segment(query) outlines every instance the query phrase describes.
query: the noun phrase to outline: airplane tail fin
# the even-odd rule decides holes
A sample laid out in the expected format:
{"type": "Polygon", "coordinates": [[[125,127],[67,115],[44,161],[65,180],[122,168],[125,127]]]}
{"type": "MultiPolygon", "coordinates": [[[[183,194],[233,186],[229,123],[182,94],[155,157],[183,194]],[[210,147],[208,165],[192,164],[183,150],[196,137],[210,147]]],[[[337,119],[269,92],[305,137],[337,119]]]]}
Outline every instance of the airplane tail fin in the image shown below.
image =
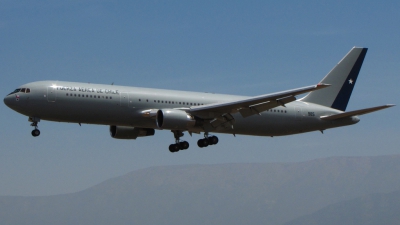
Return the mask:
{"type": "Polygon", "coordinates": [[[368,49],[367,48],[353,47],[341,61],[319,82],[332,85],[330,87],[313,92],[311,92],[303,98],[302,97],[301,101],[319,104],[320,105],[326,106],[343,111],[345,111],[356,81],[364,59],[368,49]]]}

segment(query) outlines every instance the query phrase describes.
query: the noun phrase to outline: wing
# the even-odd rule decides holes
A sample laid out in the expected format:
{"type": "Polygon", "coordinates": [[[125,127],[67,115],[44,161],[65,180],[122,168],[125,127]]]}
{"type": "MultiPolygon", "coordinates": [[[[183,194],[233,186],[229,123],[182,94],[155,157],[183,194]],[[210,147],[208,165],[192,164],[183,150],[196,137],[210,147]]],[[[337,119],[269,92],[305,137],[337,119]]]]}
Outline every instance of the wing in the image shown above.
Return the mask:
{"type": "Polygon", "coordinates": [[[384,109],[387,108],[395,106],[396,105],[390,104],[386,105],[369,108],[363,109],[353,111],[345,112],[333,115],[325,116],[324,116],[319,117],[323,120],[334,120],[343,118],[348,117],[361,115],[384,109]]]}
{"type": "Polygon", "coordinates": [[[308,86],[300,88],[279,92],[257,96],[241,100],[235,101],[218,103],[210,104],[202,106],[196,106],[192,107],[187,111],[192,114],[204,119],[212,119],[216,118],[225,117],[229,114],[239,112],[243,117],[247,117],[255,114],[259,114],[264,111],[278,106],[283,105],[296,100],[295,96],[301,94],[331,86],[327,84],[318,84],[316,85],[308,86]]]}

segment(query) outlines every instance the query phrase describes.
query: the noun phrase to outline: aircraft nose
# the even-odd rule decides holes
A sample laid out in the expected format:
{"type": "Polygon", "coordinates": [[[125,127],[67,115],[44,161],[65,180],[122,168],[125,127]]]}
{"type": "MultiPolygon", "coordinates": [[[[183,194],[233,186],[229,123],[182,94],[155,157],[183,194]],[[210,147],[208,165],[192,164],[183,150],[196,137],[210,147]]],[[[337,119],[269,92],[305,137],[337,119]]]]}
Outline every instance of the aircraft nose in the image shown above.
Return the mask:
{"type": "Polygon", "coordinates": [[[13,104],[14,100],[15,101],[12,97],[12,96],[9,95],[5,97],[3,101],[4,101],[5,105],[6,105],[11,108],[13,104]]]}

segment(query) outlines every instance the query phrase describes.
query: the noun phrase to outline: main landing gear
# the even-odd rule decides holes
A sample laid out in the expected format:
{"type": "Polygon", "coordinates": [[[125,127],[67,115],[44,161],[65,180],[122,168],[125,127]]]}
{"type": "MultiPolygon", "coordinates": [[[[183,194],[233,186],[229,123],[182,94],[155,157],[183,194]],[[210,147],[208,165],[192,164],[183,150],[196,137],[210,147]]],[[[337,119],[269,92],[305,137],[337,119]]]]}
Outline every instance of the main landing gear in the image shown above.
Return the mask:
{"type": "Polygon", "coordinates": [[[33,129],[31,133],[33,137],[36,137],[40,135],[40,130],[38,128],[38,122],[40,122],[40,119],[36,118],[34,118],[30,117],[29,120],[31,123],[32,121],[31,126],[35,127],[34,128],[34,131],[33,129]]]}
{"type": "Polygon", "coordinates": [[[174,152],[178,152],[180,150],[185,150],[189,148],[189,143],[186,141],[180,141],[180,137],[182,137],[184,135],[182,131],[170,131],[174,133],[175,141],[177,143],[169,145],[169,151],[173,153],[174,152]]]}
{"type": "Polygon", "coordinates": [[[206,132],[203,139],[199,139],[197,143],[197,144],[200,148],[207,147],[210,145],[215,145],[217,144],[219,140],[217,136],[208,136],[208,132],[207,134],[206,132]]]}
{"type": "MultiPolygon", "coordinates": [[[[186,141],[180,141],[180,137],[181,137],[184,135],[182,131],[170,131],[174,133],[175,141],[177,143],[169,145],[169,151],[173,153],[173,152],[177,152],[181,150],[185,150],[189,148],[189,143],[186,141]]],[[[217,136],[208,136],[208,132],[206,132],[203,139],[199,139],[197,143],[200,148],[207,147],[210,145],[215,145],[217,144],[219,140],[217,136]]]]}

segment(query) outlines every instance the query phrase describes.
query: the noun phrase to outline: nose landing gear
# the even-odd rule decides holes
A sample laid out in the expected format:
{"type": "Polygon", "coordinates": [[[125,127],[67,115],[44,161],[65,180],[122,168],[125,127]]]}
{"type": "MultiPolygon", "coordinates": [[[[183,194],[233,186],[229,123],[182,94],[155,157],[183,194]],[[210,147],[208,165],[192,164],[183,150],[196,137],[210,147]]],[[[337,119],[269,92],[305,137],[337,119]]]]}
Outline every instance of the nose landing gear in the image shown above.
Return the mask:
{"type": "Polygon", "coordinates": [[[40,130],[38,128],[38,122],[40,122],[40,119],[39,118],[31,117],[30,116],[29,121],[32,122],[31,125],[32,126],[34,127],[34,131],[33,129],[31,133],[33,137],[36,137],[40,135],[40,130]]]}

